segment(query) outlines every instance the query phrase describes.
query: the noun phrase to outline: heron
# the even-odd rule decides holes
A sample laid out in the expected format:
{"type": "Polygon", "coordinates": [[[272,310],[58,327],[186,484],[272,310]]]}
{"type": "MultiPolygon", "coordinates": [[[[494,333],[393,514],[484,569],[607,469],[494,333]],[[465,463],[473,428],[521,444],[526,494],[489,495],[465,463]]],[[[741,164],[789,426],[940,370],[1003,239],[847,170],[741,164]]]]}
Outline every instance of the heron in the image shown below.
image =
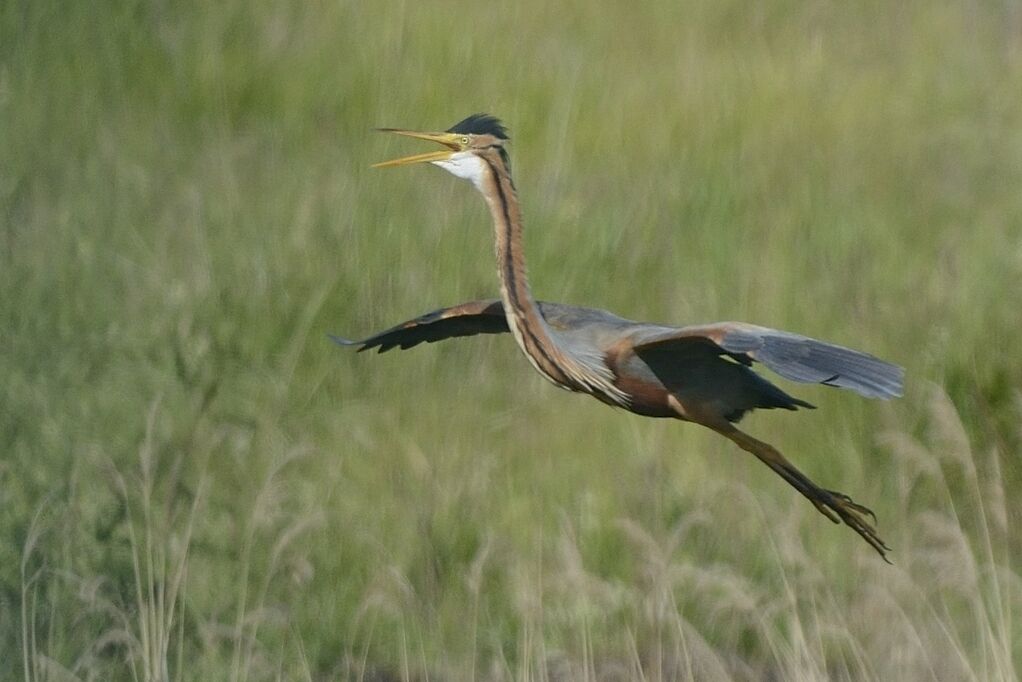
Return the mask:
{"type": "Polygon", "coordinates": [[[739,429],[736,425],[746,413],[756,409],[815,409],[810,403],[790,395],[751,369],[758,362],[785,379],[851,390],[868,398],[888,399],[902,395],[904,369],[869,354],[797,334],[741,322],[672,326],[631,321],[603,310],[535,300],[530,289],[523,246],[523,221],[508,155],[509,134],[500,120],[488,114],[473,114],[441,133],[382,127],[381,131],[440,144],[441,149],[374,164],[378,168],[430,163],[472,183],[486,201],[492,219],[500,287],[500,299],[478,300],[436,310],[358,341],[331,336],[338,344],[383,352],[456,337],[510,332],[520,349],[538,373],[560,388],[593,396],[602,402],[643,416],[676,419],[709,428],[756,457],[811,502],[817,510],[833,522],[847,524],[886,561],[890,549],[877,533],[875,513],[845,494],[820,487],[793,465],[779,450],[739,429]]]}

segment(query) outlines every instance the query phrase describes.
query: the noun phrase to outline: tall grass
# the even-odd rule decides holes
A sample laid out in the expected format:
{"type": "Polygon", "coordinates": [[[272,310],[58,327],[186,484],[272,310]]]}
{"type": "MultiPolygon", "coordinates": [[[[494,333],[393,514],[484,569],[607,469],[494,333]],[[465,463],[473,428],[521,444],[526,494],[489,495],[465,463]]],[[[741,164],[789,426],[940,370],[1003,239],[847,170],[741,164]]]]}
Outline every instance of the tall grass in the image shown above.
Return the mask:
{"type": "Polygon", "coordinates": [[[43,0],[0,4],[0,538],[0,679],[172,679],[1017,679],[1020,665],[1018,487],[1022,485],[1018,284],[1022,278],[1022,15],[1013,3],[648,3],[635,7],[478,3],[120,2],[100,6],[43,0]],[[743,422],[820,482],[876,509],[895,567],[884,565],[846,529],[832,526],[774,476],[710,433],[676,423],[638,418],[553,390],[533,374],[508,338],[467,339],[381,356],[343,354],[324,335],[371,331],[439,306],[496,293],[486,212],[470,188],[428,168],[373,172],[368,164],[409,148],[370,133],[373,126],[443,127],[479,109],[502,115],[511,127],[513,165],[525,208],[530,271],[540,298],[604,307],[631,318],[679,322],[743,318],[856,346],[908,366],[907,397],[883,406],[815,387],[794,387],[822,409],[797,415],[760,413],[743,422]]]}

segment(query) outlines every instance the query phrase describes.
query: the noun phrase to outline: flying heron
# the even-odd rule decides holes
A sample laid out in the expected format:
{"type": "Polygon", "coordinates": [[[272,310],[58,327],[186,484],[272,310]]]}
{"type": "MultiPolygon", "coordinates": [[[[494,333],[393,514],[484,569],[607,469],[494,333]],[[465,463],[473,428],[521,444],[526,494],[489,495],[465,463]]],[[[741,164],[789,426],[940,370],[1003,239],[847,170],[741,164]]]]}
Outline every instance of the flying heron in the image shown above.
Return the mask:
{"type": "Polygon", "coordinates": [[[472,182],[487,203],[493,220],[501,299],[475,301],[437,310],[356,342],[332,336],[339,344],[382,351],[462,336],[510,332],[536,371],[558,387],[591,395],[604,403],[642,415],[694,422],[715,431],[751,453],[812,502],[818,511],[835,523],[845,522],[885,559],[889,548],[875,531],[875,513],[844,494],[819,487],[772,446],[738,429],[735,425],[747,412],[758,408],[796,410],[815,406],[791,396],[750,369],[757,361],[786,379],[848,389],[868,398],[888,399],[902,394],[903,369],[865,353],[788,332],[739,322],[723,322],[680,327],[634,322],[601,310],[535,300],[526,276],[521,213],[507,153],[508,132],[496,117],[475,113],[444,132],[420,132],[389,128],[382,131],[439,143],[443,149],[375,164],[376,168],[428,162],[472,182]]]}

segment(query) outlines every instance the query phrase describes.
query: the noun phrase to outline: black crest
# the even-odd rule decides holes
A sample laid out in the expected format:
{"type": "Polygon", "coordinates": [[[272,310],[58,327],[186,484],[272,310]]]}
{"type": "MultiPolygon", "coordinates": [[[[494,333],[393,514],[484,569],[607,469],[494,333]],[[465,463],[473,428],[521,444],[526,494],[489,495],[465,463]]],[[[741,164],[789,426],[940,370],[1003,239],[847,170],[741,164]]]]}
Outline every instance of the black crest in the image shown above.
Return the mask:
{"type": "Polygon", "coordinates": [[[491,115],[482,113],[478,113],[472,115],[457,123],[446,131],[452,133],[481,135],[488,134],[503,140],[509,139],[506,129],[499,119],[491,115]]]}

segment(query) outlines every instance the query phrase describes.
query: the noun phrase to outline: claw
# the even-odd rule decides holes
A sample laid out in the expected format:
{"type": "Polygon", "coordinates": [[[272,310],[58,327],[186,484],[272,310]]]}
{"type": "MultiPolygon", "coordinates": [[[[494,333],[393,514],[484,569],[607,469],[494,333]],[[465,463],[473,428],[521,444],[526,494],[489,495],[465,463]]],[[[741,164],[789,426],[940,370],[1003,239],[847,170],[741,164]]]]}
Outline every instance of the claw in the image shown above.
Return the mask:
{"type": "Polygon", "coordinates": [[[878,535],[875,526],[877,522],[875,513],[869,508],[857,503],[844,493],[817,488],[811,481],[792,467],[791,469],[782,469],[779,473],[811,501],[818,511],[834,523],[845,523],[863,538],[887,563],[891,563],[886,554],[890,549],[878,535]]]}
{"type": "Polygon", "coordinates": [[[877,520],[873,511],[867,507],[857,503],[844,493],[818,488],[796,470],[786,470],[786,479],[790,482],[811,501],[818,511],[834,523],[838,524],[843,522],[855,531],[889,563],[885,553],[891,550],[877,534],[875,527],[877,520]]]}
{"type": "Polygon", "coordinates": [[[835,491],[828,490],[827,493],[841,500],[842,503],[846,506],[861,514],[868,515],[872,520],[872,526],[875,526],[877,522],[877,518],[874,512],[869,508],[853,501],[848,495],[835,491]]]}
{"type": "Polygon", "coordinates": [[[885,554],[892,550],[877,534],[875,527],[876,521],[876,516],[871,510],[864,506],[854,502],[851,498],[844,494],[831,491],[822,491],[824,495],[831,498],[824,503],[871,546],[887,563],[891,563],[885,554]],[[872,524],[865,519],[866,515],[872,519],[872,524]]]}

